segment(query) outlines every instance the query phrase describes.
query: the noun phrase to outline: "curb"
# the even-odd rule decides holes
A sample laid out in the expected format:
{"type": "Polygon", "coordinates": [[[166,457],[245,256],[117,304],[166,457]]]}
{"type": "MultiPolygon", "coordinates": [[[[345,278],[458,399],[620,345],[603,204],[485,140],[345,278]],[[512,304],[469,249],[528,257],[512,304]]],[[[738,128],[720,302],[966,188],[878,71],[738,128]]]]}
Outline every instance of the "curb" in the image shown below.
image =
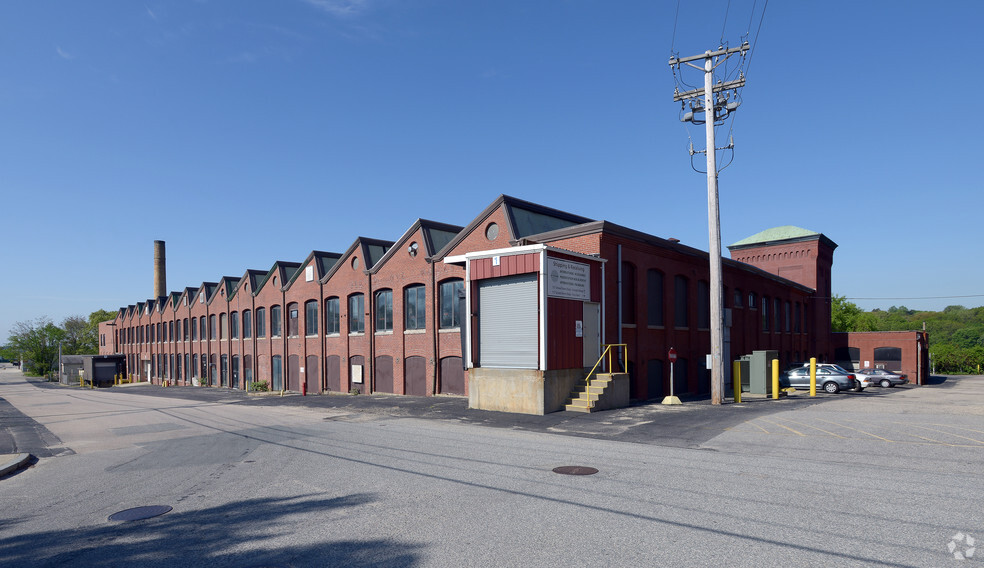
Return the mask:
{"type": "Polygon", "coordinates": [[[32,459],[32,455],[28,453],[22,453],[20,454],[13,454],[0,457],[0,477],[2,477],[25,466],[32,459]]]}

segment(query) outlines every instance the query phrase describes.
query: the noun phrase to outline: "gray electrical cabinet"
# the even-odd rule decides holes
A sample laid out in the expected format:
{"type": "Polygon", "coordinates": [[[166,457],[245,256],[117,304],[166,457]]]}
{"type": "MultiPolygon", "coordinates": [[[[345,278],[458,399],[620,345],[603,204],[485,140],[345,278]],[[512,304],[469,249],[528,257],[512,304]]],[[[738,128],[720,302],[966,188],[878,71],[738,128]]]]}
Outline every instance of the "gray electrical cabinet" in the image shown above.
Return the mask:
{"type": "MultiPolygon", "coordinates": [[[[771,395],[772,360],[779,358],[778,350],[759,350],[752,353],[749,361],[748,384],[750,393],[754,394],[771,395]]],[[[743,385],[744,383],[744,372],[743,374],[743,385]]]]}

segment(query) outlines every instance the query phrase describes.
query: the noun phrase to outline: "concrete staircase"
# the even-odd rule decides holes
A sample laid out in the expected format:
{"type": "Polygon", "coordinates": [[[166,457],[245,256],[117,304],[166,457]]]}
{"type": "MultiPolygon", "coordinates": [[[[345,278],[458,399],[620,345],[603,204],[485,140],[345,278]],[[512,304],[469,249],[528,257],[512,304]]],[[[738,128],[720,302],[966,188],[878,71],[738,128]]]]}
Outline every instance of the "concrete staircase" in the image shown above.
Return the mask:
{"type": "Polygon", "coordinates": [[[596,411],[629,406],[629,379],[627,373],[598,373],[586,381],[582,381],[575,385],[565,405],[565,410],[569,411],[590,413],[596,411]]]}

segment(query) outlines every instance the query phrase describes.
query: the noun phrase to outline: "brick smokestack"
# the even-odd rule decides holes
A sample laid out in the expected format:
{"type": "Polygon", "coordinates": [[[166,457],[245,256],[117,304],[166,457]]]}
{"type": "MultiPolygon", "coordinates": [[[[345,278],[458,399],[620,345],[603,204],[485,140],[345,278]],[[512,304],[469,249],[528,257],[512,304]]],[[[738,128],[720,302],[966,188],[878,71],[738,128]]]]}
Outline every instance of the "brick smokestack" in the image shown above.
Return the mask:
{"type": "Polygon", "coordinates": [[[154,298],[158,298],[166,295],[166,271],[165,242],[162,240],[154,240],[154,298]]]}

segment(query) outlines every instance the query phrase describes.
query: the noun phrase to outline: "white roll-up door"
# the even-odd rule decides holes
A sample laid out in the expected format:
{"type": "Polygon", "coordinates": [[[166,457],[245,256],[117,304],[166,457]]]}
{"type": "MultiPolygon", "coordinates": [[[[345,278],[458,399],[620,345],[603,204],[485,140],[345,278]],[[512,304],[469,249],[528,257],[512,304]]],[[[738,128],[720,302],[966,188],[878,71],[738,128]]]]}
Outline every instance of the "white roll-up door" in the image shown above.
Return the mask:
{"type": "Polygon", "coordinates": [[[481,280],[479,284],[479,366],[486,367],[537,369],[539,365],[539,329],[537,276],[535,273],[481,280]]]}

